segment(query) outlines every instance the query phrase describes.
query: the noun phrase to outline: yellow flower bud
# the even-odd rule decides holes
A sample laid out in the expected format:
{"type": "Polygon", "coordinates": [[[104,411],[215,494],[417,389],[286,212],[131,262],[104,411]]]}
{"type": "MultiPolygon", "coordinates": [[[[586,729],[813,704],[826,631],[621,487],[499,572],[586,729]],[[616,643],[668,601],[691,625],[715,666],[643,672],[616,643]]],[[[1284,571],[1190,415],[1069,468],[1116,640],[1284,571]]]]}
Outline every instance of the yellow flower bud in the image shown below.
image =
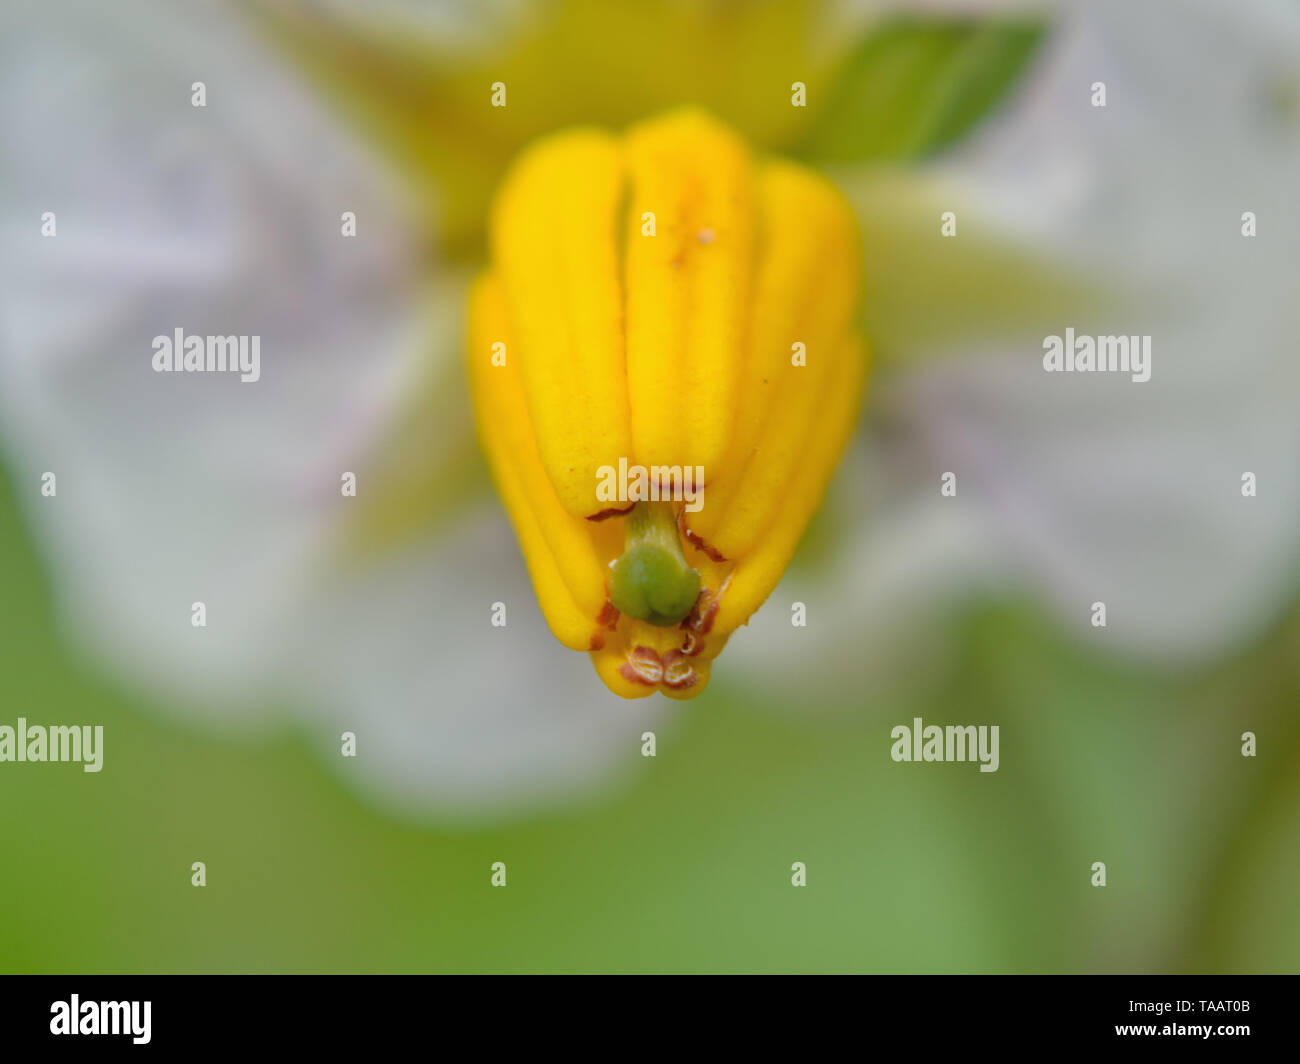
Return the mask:
{"type": "Polygon", "coordinates": [[[857,417],[867,363],[855,316],[860,267],[855,222],[845,201],[827,180],[792,162],[754,159],[740,136],[693,109],[645,122],[620,137],[590,128],[555,134],[529,148],[514,165],[498,193],[491,216],[491,266],[476,282],[469,301],[469,366],[480,436],[551,631],[566,647],[591,652],[598,674],[618,696],[694,697],[706,686],[712,661],[776,586],[820,500],[857,417]],[[610,499],[614,482],[628,491],[610,499]]]}

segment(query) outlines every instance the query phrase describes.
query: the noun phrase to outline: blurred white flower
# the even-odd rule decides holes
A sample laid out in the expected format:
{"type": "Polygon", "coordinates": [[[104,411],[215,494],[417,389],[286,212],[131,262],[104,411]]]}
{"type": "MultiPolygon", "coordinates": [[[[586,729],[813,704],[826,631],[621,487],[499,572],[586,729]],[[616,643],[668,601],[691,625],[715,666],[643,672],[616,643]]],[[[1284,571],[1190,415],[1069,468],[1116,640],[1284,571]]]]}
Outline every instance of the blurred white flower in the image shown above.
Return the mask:
{"type": "MultiPolygon", "coordinates": [[[[827,604],[820,631],[838,633],[841,645],[831,654],[787,659],[762,682],[793,694],[830,669],[845,681],[869,685],[943,606],[975,591],[1029,591],[1054,609],[1063,627],[1103,652],[1182,666],[1243,647],[1295,600],[1300,566],[1300,419],[1296,415],[1300,215],[1293,202],[1300,183],[1300,9],[1279,3],[1097,3],[1069,8],[1019,96],[972,141],[927,174],[938,188],[929,201],[960,203],[959,215],[1107,281],[1122,297],[1045,330],[1153,336],[1152,377],[1140,385],[1123,375],[1062,376],[1042,371],[1042,328],[992,340],[975,335],[958,340],[956,356],[880,381],[863,451],[840,477],[855,479],[839,523],[859,529],[847,558],[815,575],[793,573],[774,597],[827,604]],[[945,470],[958,473],[958,497],[940,499],[938,478],[945,470]],[[1090,625],[1095,600],[1108,606],[1105,633],[1090,625]],[[1242,236],[1242,212],[1258,216],[1258,236],[1242,236]],[[1241,476],[1255,472],[1260,493],[1243,498],[1241,476]],[[1107,107],[1093,108],[1091,85],[1106,83],[1107,107]]],[[[730,658],[746,655],[749,677],[789,638],[788,619],[768,611],[752,623],[766,637],[735,641],[730,658]]],[[[868,222],[890,206],[872,174],[845,180],[868,222]]],[[[936,288],[930,292],[937,317],[962,293],[936,288]]],[[[938,649],[922,641],[923,661],[938,649]]]]}
{"type": "MultiPolygon", "coordinates": [[[[0,298],[0,441],[49,564],[64,616],[102,661],[160,692],[167,704],[245,729],[268,704],[289,705],[332,765],[342,730],[356,732],[360,757],[338,771],[387,804],[414,815],[488,816],[573,797],[637,759],[641,733],[675,709],[660,698],[629,704],[610,698],[581,656],[560,652],[546,632],[501,508],[487,495],[449,507],[431,532],[359,559],[349,547],[349,508],[365,505],[368,470],[393,461],[393,434],[433,388],[448,414],[418,459],[432,468],[464,455],[470,420],[456,416],[462,273],[435,263],[392,176],[356,142],[287,65],[222,6],[131,1],[108,8],[88,1],[8,11],[0,53],[5,255],[0,298]],[[151,373],[150,340],[179,326],[192,333],[261,335],[264,367],[259,384],[151,373]],[[339,496],[341,472],[363,473],[357,500],[339,496]],[[58,499],[39,498],[40,474],[58,474],[58,499]],[[487,625],[492,602],[508,603],[508,628],[487,625]],[[208,628],[190,627],[190,602],[207,603],[208,628]],[[339,215],[356,211],[358,237],[341,239],[339,215]],[[58,238],[40,236],[42,211],[58,213],[58,238]],[[190,107],[189,85],[206,81],[208,107],[190,107]]],[[[1300,513],[1294,352],[1296,219],[1285,199],[1297,186],[1296,11],[1263,2],[1233,6],[1097,4],[1069,10],[1024,94],[968,148],[908,182],[904,195],[928,208],[950,193],[984,228],[1102,275],[1132,296],[1109,314],[1058,325],[1154,336],[1153,380],[1061,379],[1041,371],[1041,335],[963,336],[959,352],[936,361],[931,329],[908,370],[873,381],[875,416],[839,478],[837,557],[820,571],[794,571],[731,649],[714,685],[750,682],[779,697],[816,679],[860,686],[954,596],[1015,585],[1041,595],[1083,634],[1094,599],[1109,604],[1105,649],[1174,659],[1226,649],[1249,637],[1293,595],[1300,513]],[[785,602],[800,599],[822,632],[795,654],[785,602]],[[1260,217],[1260,236],[1241,238],[1239,214],[1249,208],[1260,217]],[[939,473],[958,472],[958,499],[939,498],[939,473]],[[1088,85],[1106,80],[1110,106],[1090,108],[1088,85]],[[1259,498],[1239,496],[1243,470],[1258,473],[1259,498]]],[[[841,174],[869,231],[896,207],[888,174],[841,174]]],[[[476,35],[475,25],[441,9],[419,32],[476,35]]],[[[950,292],[934,289],[928,313],[942,318],[950,292]]]]}
{"type": "Polygon", "coordinates": [[[1153,377],[1139,386],[1120,378],[1068,382],[1040,371],[1041,346],[1029,344],[1026,359],[994,361],[977,374],[973,363],[914,383],[915,423],[937,451],[962,453],[1012,556],[1023,558],[1025,575],[1043,585],[1069,626],[1083,633],[1092,600],[1107,602],[1110,648],[1179,663],[1238,647],[1279,615],[1295,595],[1300,549],[1300,419],[1294,415],[1300,372],[1297,360],[1300,219],[1293,202],[1300,179],[1300,10],[1290,4],[1080,4],[1038,87],[953,170],[1001,194],[985,198],[997,221],[1021,218],[1034,240],[1123,285],[1129,298],[1096,319],[1095,332],[1153,336],[1153,377]],[[1105,81],[1109,105],[1102,111],[1086,102],[1093,81],[1105,81]],[[1242,212],[1257,214],[1258,236],[1242,235],[1242,212]],[[1242,497],[1244,471],[1258,477],[1258,496],[1242,497]]]}

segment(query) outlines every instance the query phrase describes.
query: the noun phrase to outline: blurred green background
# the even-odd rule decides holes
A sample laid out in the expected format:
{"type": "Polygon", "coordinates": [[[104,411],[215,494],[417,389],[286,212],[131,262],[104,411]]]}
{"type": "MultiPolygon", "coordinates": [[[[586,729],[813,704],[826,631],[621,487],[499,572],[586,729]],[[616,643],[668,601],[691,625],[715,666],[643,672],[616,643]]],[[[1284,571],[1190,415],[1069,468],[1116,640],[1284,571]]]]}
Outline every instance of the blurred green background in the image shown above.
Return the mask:
{"type": "Polygon", "coordinates": [[[1171,682],[1086,658],[1020,602],[990,602],[954,622],[962,651],[955,664],[915,699],[824,707],[804,722],[729,692],[723,676],[660,743],[657,759],[636,760],[622,788],[559,815],[480,832],[434,830],[395,822],[367,808],[310,756],[297,734],[237,741],[194,730],[86,668],[59,636],[40,559],[20,522],[12,484],[0,481],[0,662],[6,695],[4,716],[105,725],[105,770],[94,776],[73,765],[0,765],[0,969],[11,972],[374,971],[1297,971],[1300,954],[1300,725],[1300,617],[1292,617],[1249,654],[1217,670],[1171,682]],[[973,765],[896,765],[887,758],[890,726],[914,717],[1002,724],[1001,770],[982,776],[973,765]],[[492,889],[488,869],[496,859],[508,863],[509,887],[492,889]],[[1239,734],[1257,732],[1259,756],[1241,757],[1239,734]],[[1107,862],[1108,887],[1090,887],[1092,861],[1107,862]],[[807,863],[808,888],[790,886],[792,861],[807,863]],[[208,886],[190,886],[192,861],[207,862],[208,886]]]}

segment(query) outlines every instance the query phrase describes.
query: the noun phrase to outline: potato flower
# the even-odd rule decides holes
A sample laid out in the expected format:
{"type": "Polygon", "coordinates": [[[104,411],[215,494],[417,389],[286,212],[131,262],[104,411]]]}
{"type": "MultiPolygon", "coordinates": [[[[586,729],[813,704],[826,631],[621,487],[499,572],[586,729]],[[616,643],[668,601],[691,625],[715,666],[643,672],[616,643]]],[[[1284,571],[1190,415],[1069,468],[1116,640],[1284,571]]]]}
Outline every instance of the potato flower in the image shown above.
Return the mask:
{"type": "Polygon", "coordinates": [[[0,141],[5,189],[0,219],[0,461],[42,557],[56,617],[76,646],[163,710],[224,730],[296,727],[347,785],[413,817],[530,816],[630,773],[646,729],[667,737],[680,708],[664,697],[619,704],[547,630],[597,657],[623,694],[665,689],[623,677],[682,649],[681,598],[718,606],[703,650],[667,664],[697,674],[778,576],[835,459],[813,448],[829,417],[798,389],[853,363],[798,297],[857,300],[852,328],[870,339],[871,395],[821,510],[770,602],[731,643],[709,698],[797,716],[884,711],[880,693],[942,670],[952,613],[972,595],[1025,595],[1089,649],[1155,667],[1196,668],[1249,645],[1294,603],[1300,524],[1300,424],[1294,415],[1300,14],[1268,0],[1103,0],[1081,5],[924,4],[924,12],[836,0],[699,5],[665,1],[508,3],[66,0],[0,10],[0,141]],[[631,142],[689,116],[693,105],[732,127],[743,165],[699,169],[712,182],[749,180],[754,209],[681,221],[669,189],[637,188],[631,142]],[[516,172],[580,128],[605,129],[624,170],[613,240],[583,243],[557,217],[592,218],[571,172],[525,217],[501,225],[516,172]],[[585,439],[599,464],[670,462],[704,467],[702,500],[589,521],[579,489],[609,509],[592,468],[570,479],[558,455],[585,439]],[[763,189],[784,175],[831,211],[824,186],[776,156],[813,167],[844,192],[865,249],[860,284],[829,264],[836,223],[805,207],[785,257],[769,255],[763,189]],[[1042,339],[1067,328],[1153,336],[1155,371],[1145,385],[1043,373],[1042,339]],[[601,326],[614,347],[575,345],[538,381],[529,336],[574,298],[564,328],[595,328],[595,289],[569,284],[559,247],[592,254],[600,246],[624,319],[601,326]],[[182,326],[190,334],[261,336],[258,383],[151,372],[150,338],[182,326]],[[482,426],[514,533],[478,459],[466,364],[493,381],[477,405],[515,403],[528,419],[491,417],[482,426]],[[624,370],[623,409],[577,410],[580,358],[624,370]],[[473,298],[502,312],[467,344],[465,310],[473,298]],[[755,316],[742,347],[726,342],[727,309],[755,316]],[[761,265],[789,268],[789,289],[762,290],[761,265]],[[741,374],[765,356],[781,369],[761,387],[741,374]],[[749,279],[697,276],[720,263],[745,264],[749,279]],[[732,423],[704,421],[704,388],[732,423]],[[356,733],[361,756],[339,758],[342,731],[356,733]],[[1087,623],[1094,600],[1110,608],[1106,630],[1087,623]],[[807,604],[808,627],[792,629],[791,603],[807,604]],[[194,601],[207,603],[208,628],[191,627],[194,601]],[[807,108],[791,105],[794,81],[807,85],[807,108]],[[508,86],[509,106],[492,107],[493,84],[508,86]],[[599,628],[607,593],[620,619],[599,628]]]}

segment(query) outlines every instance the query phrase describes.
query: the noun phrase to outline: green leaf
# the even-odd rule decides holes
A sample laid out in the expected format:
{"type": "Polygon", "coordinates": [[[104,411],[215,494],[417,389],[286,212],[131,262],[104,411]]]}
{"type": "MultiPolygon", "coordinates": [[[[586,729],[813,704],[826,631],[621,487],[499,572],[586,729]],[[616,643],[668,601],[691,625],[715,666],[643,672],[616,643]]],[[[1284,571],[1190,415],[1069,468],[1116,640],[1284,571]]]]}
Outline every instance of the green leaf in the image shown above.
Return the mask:
{"type": "Polygon", "coordinates": [[[1045,23],[1027,20],[974,21],[907,16],[889,19],[850,53],[838,72],[801,153],[811,160],[826,163],[910,159],[932,154],[957,142],[1002,101],[1029,64],[1045,34],[1045,23]]]}

